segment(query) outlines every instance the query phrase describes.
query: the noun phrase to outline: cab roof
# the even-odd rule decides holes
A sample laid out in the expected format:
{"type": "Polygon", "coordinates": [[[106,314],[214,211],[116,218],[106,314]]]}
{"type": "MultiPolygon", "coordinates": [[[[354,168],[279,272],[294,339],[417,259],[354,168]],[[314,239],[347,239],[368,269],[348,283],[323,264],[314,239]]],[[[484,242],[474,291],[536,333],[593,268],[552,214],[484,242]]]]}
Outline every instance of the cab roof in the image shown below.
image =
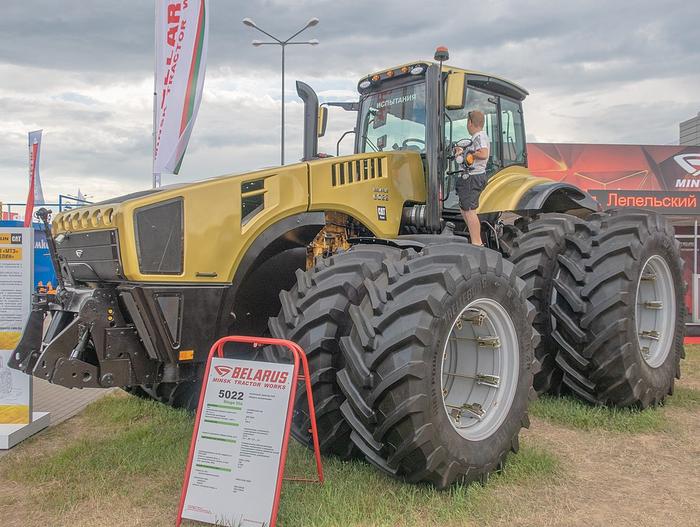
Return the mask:
{"type": "MultiPolygon", "coordinates": [[[[520,101],[524,100],[529,93],[527,90],[515,83],[504,78],[494,75],[473,70],[456,67],[443,63],[442,69],[444,73],[451,72],[459,72],[467,74],[467,84],[471,86],[510,97],[520,101]]],[[[373,72],[359,80],[358,85],[366,80],[371,80],[378,75],[381,80],[388,79],[387,73],[392,71],[391,78],[398,78],[403,73],[409,72],[415,67],[423,66],[426,70],[428,66],[438,64],[433,61],[423,60],[419,60],[373,72]]]]}

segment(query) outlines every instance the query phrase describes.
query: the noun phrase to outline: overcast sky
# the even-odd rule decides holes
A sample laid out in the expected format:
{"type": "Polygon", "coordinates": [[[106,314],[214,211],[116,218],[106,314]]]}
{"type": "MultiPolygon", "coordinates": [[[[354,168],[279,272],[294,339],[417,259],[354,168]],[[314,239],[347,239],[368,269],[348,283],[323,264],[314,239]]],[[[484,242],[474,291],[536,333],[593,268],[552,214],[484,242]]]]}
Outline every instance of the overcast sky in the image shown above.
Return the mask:
{"type": "MultiPolygon", "coordinates": [[[[489,1],[433,2],[399,1],[209,0],[209,56],[202,104],[180,175],[165,177],[164,185],[279,164],[280,60],[279,47],[252,47],[249,41],[263,37],[240,22],[248,16],[269,32],[285,38],[315,15],[321,24],[304,32],[303,37],[320,39],[320,45],[290,47],[287,58],[287,161],[301,156],[302,103],[295,95],[294,82],[298,78],[314,86],[322,100],[356,100],[356,83],[363,74],[420,58],[430,58],[436,45],[449,46],[452,65],[499,74],[524,86],[531,92],[524,106],[529,141],[671,144],[678,142],[678,123],[700,112],[700,47],[698,43],[699,2],[695,0],[635,1],[489,1]]],[[[3,0],[0,18],[0,202],[25,201],[27,189],[27,131],[44,128],[41,174],[47,200],[81,191],[95,201],[151,186],[153,51],[153,0],[3,0]]],[[[351,113],[331,109],[329,130],[320,150],[334,152],[339,133],[353,126],[351,113]]]]}

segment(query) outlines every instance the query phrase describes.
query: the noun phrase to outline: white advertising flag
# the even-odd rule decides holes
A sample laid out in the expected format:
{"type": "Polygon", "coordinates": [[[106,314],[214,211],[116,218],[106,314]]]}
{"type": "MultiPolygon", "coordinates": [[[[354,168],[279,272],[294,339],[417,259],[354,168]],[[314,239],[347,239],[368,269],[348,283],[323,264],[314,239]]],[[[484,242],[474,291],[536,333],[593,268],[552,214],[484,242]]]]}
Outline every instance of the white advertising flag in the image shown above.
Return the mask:
{"type": "Polygon", "coordinates": [[[154,143],[153,162],[154,180],[158,180],[161,173],[178,174],[201,101],[205,73],[208,33],[208,15],[204,0],[156,0],[156,45],[154,143]]]}

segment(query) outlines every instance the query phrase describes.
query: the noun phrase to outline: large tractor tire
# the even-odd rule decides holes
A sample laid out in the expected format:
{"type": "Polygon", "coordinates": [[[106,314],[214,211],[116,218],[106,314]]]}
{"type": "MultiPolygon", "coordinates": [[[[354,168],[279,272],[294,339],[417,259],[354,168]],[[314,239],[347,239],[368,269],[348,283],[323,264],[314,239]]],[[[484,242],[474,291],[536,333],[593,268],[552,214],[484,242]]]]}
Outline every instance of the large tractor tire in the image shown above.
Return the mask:
{"type": "Polygon", "coordinates": [[[349,309],[354,324],[349,336],[340,340],[346,366],[338,375],[338,381],[347,398],[341,410],[353,429],[351,438],[369,461],[388,474],[414,482],[425,481],[443,489],[455,482],[484,481],[490,473],[500,468],[509,452],[518,450],[518,435],[522,426],[528,426],[527,408],[529,400],[535,396],[531,381],[538,366],[533,353],[538,337],[531,324],[535,314],[532,306],[525,298],[525,283],[517,277],[513,266],[497,252],[463,243],[450,242],[427,247],[419,254],[408,254],[400,260],[388,262],[383,273],[367,285],[368,294],[360,304],[349,309]]]}
{"type": "Polygon", "coordinates": [[[564,382],[575,394],[594,404],[644,408],[662,403],[665,396],[673,392],[674,379],[680,377],[680,360],[684,357],[683,342],[685,327],[684,284],[678,243],[675,239],[672,227],[659,214],[641,210],[611,211],[592,215],[589,232],[572,243],[562,257],[555,283],[554,304],[552,308],[556,329],[553,333],[561,349],[557,360],[564,373],[564,382]]]}
{"type": "MultiPolygon", "coordinates": [[[[384,260],[400,258],[403,252],[397,248],[379,245],[358,245],[347,251],[317,261],[312,269],[297,272],[297,284],[290,290],[280,292],[281,308],[280,315],[269,319],[269,328],[273,337],[292,340],[301,346],[307,356],[311,375],[311,382],[321,450],[324,454],[333,454],[344,459],[358,456],[350,438],[350,428],[340,413],[340,405],[345,399],[336,382],[336,371],[344,365],[339,349],[338,340],[349,333],[351,323],[348,313],[349,307],[360,302],[366,294],[365,281],[374,279],[382,270],[384,260]]],[[[300,385],[296,398],[291,434],[304,445],[313,448],[305,385],[300,385]]],[[[267,358],[271,360],[285,360],[283,356],[275,354],[274,348],[266,348],[267,358]]]]}
{"type": "Polygon", "coordinates": [[[552,326],[550,308],[553,291],[553,277],[557,274],[559,263],[558,257],[567,247],[567,237],[576,236],[577,231],[587,231],[586,221],[568,214],[551,213],[538,215],[533,219],[521,217],[512,225],[505,225],[501,241],[501,250],[505,257],[515,265],[516,273],[527,284],[528,298],[535,308],[534,328],[542,337],[534,351],[541,368],[534,378],[533,386],[538,393],[560,393],[562,381],[562,372],[556,363],[557,346],[552,336],[552,326]]]}

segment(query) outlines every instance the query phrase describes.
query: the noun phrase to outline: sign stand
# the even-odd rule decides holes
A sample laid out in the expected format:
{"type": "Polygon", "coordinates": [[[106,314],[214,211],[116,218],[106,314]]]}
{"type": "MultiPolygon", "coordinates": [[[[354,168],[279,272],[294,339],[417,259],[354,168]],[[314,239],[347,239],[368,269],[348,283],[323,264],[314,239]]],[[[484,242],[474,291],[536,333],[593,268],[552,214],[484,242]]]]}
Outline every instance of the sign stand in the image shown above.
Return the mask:
{"type": "Polygon", "coordinates": [[[48,412],[32,412],[32,377],[26,374],[8,367],[8,363],[18,343],[32,308],[32,292],[34,288],[34,269],[35,249],[33,228],[15,227],[12,222],[0,222],[0,450],[6,450],[48,426],[50,419],[48,412]]]}
{"type": "Polygon", "coordinates": [[[32,421],[28,424],[0,424],[0,450],[8,450],[25,439],[48,427],[50,423],[50,414],[47,412],[32,412],[32,421]]]}
{"type": "Polygon", "coordinates": [[[322,484],[324,480],[313,399],[309,368],[305,353],[296,343],[287,340],[261,337],[239,336],[230,336],[219,339],[212,347],[208,356],[204,376],[204,380],[199,400],[185,474],[176,522],[176,526],[180,527],[189,485],[197,445],[197,441],[203,409],[205,405],[206,391],[211,368],[212,359],[216,356],[224,359],[224,345],[231,342],[251,344],[255,347],[269,345],[279,346],[288,349],[293,357],[293,369],[292,378],[281,449],[279,455],[279,464],[269,527],[275,527],[278,510],[282,484],[282,480],[318,483],[322,484]],[[305,382],[317,472],[317,478],[307,478],[297,477],[285,478],[284,473],[293,411],[298,382],[305,382]],[[298,370],[301,361],[302,375],[298,370]]]}

